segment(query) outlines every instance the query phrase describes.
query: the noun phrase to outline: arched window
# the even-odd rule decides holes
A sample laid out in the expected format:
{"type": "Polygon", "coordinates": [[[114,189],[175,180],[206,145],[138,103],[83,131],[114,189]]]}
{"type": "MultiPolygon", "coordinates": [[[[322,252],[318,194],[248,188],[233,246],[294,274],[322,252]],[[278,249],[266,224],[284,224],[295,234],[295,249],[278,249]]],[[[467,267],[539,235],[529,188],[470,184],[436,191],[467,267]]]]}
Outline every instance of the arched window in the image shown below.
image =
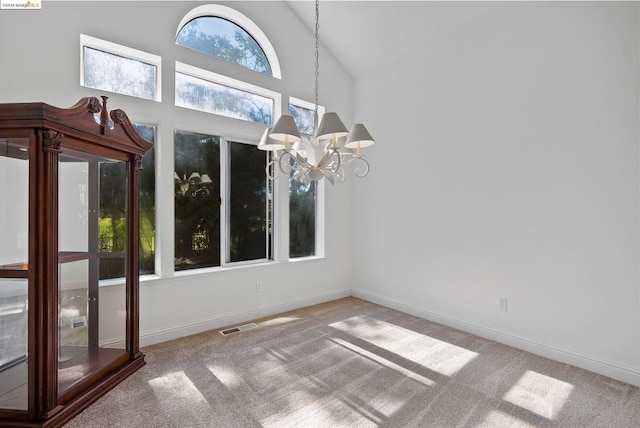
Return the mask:
{"type": "Polygon", "coordinates": [[[206,54],[217,57],[261,73],[281,78],[279,65],[273,48],[263,32],[249,18],[230,8],[219,5],[204,5],[191,10],[183,19],[180,24],[176,35],[176,44],[193,49],[206,54]]]}

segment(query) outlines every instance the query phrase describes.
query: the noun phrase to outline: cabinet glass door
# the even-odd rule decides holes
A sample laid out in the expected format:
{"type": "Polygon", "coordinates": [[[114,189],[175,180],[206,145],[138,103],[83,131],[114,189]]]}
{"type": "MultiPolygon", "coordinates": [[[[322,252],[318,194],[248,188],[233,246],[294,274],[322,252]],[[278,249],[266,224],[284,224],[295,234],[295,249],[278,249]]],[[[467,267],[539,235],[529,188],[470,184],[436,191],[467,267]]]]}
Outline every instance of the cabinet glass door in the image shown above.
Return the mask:
{"type": "Polygon", "coordinates": [[[97,157],[65,148],[59,156],[59,269],[58,288],[59,310],[58,320],[59,334],[58,393],[63,400],[77,388],[81,388],[85,379],[97,371],[108,371],[110,366],[114,367],[126,360],[126,293],[125,280],[127,179],[126,174],[126,163],[97,157]]]}
{"type": "Polygon", "coordinates": [[[27,405],[28,321],[27,312],[28,284],[27,280],[28,270],[28,205],[29,185],[28,138],[0,138],[0,202],[0,252],[0,409],[27,410],[27,405]]]}

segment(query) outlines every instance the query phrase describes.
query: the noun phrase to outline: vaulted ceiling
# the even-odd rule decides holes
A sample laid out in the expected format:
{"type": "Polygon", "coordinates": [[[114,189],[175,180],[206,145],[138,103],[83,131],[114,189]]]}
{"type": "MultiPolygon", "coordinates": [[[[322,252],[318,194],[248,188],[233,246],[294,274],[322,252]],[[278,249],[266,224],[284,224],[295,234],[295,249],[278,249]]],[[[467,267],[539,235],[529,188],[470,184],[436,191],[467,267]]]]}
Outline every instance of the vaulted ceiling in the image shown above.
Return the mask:
{"type": "MultiPolygon", "coordinates": [[[[320,1],[320,35],[321,43],[344,67],[352,77],[360,77],[380,67],[393,62],[396,58],[424,49],[425,44],[433,43],[495,7],[496,3],[492,2],[426,1],[320,1]]],[[[287,1],[291,8],[313,33],[315,30],[315,1],[287,1]]]]}

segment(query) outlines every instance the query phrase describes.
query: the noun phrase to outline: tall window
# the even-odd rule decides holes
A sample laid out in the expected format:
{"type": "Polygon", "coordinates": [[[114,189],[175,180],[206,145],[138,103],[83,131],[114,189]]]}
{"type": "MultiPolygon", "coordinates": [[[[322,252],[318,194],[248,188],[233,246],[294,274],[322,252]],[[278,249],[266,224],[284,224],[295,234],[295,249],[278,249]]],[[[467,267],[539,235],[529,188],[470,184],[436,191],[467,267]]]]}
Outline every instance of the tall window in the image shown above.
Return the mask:
{"type": "MultiPolygon", "coordinates": [[[[289,254],[290,258],[308,257],[316,254],[316,240],[317,182],[303,183],[294,179],[292,174],[289,181],[289,254]]],[[[293,118],[301,134],[311,135],[314,131],[315,106],[300,100],[291,99],[289,106],[289,113],[293,118]]]]}
{"type": "Polygon", "coordinates": [[[294,179],[290,179],[289,193],[290,197],[289,252],[291,258],[305,257],[315,255],[316,241],[316,181],[311,181],[307,184],[302,183],[294,179]]]}
{"type": "Polygon", "coordinates": [[[228,262],[235,262],[255,260],[266,260],[271,258],[270,250],[271,236],[271,220],[270,209],[271,193],[265,171],[267,163],[267,153],[260,150],[254,145],[230,142],[229,147],[228,190],[227,204],[228,208],[228,262]]]}
{"type": "MultiPolygon", "coordinates": [[[[140,274],[153,274],[155,271],[155,146],[143,155],[142,164],[143,168],[140,173],[139,206],[140,213],[139,218],[140,242],[139,253],[140,251],[140,258],[139,262],[140,274]]],[[[155,143],[156,126],[140,124],[134,124],[135,129],[143,138],[152,143],[155,143]]]]}
{"type": "Polygon", "coordinates": [[[174,131],[175,161],[175,271],[218,266],[229,263],[267,260],[271,258],[271,190],[268,184],[265,171],[267,160],[266,153],[257,149],[256,145],[225,141],[221,137],[182,131],[174,131]],[[224,200],[225,205],[221,207],[220,180],[226,183],[224,200]],[[224,213],[224,223],[220,221],[220,212],[224,213]],[[226,145],[226,150],[222,150],[222,144],[226,145]]]}
{"type": "Polygon", "coordinates": [[[220,137],[175,130],[174,135],[175,161],[175,271],[216,266],[220,266],[220,137]]]}

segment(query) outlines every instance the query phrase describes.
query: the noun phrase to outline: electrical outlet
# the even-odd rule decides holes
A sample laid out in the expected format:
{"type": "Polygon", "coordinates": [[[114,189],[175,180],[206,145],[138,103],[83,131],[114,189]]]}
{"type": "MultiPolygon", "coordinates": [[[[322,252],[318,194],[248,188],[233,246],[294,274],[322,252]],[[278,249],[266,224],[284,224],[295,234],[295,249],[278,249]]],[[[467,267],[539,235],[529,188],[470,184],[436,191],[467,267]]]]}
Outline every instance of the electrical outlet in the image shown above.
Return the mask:
{"type": "Polygon", "coordinates": [[[259,282],[256,282],[256,292],[262,292],[263,290],[263,283],[261,281],[257,281],[259,282]]]}
{"type": "Polygon", "coordinates": [[[498,309],[501,311],[506,312],[508,309],[508,302],[507,298],[503,297],[500,297],[498,300],[498,309]]]}

